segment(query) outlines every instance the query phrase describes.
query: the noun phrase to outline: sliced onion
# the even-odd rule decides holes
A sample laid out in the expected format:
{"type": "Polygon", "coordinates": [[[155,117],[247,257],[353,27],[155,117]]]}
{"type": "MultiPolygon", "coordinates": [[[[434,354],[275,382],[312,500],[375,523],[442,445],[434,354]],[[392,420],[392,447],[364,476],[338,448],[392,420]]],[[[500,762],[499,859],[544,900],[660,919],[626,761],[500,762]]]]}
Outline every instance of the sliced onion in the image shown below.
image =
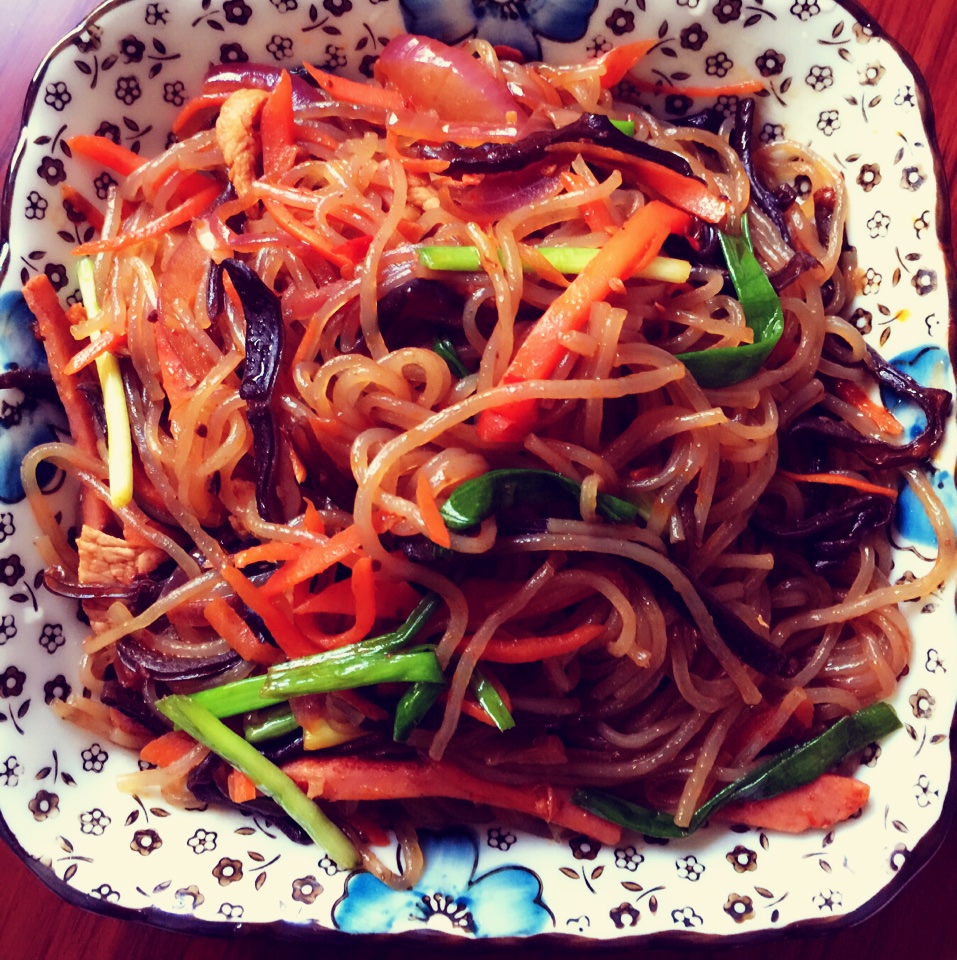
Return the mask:
{"type": "Polygon", "coordinates": [[[533,167],[512,173],[487,174],[478,185],[464,189],[453,197],[460,209],[470,218],[481,224],[491,223],[522,207],[558,195],[562,186],[560,178],[554,175],[545,175],[538,168],[533,167]]]}

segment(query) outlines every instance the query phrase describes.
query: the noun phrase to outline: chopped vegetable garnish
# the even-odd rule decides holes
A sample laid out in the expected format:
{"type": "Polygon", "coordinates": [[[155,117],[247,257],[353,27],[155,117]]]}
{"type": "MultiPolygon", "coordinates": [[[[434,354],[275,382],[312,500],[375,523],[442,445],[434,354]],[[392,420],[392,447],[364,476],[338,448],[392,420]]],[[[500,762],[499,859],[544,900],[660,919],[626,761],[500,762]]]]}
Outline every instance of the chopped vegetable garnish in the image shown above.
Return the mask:
{"type": "Polygon", "coordinates": [[[318,845],[322,846],[341,869],[351,869],[358,865],[359,857],[353,845],[337,826],[303,793],[291,778],[267,759],[241,737],[233,732],[204,707],[189,697],[181,695],[172,695],[157,701],[157,708],[179,728],[207,747],[250,778],[259,790],[277,802],[287,814],[295,820],[318,845]]]}

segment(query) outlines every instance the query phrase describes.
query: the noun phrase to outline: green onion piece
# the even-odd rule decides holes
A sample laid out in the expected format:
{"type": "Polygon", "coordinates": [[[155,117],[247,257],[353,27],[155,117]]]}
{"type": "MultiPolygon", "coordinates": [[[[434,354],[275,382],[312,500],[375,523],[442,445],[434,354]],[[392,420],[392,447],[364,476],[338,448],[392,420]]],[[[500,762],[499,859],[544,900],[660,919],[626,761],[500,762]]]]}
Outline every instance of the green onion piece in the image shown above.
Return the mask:
{"type": "Polygon", "coordinates": [[[688,352],[676,355],[688,368],[702,387],[711,388],[732,385],[750,377],[757,372],[781,337],[784,327],[784,317],[780,300],[763,268],[754,255],[747,215],[742,218],[742,237],[720,234],[720,241],[731,278],[745,314],[747,326],[754,331],[754,342],[734,347],[714,348],[688,352]]]}
{"type": "Polygon", "coordinates": [[[499,693],[481,669],[477,667],[470,678],[470,687],[479,704],[492,720],[501,732],[515,727],[515,721],[499,693]]]}
{"type": "Polygon", "coordinates": [[[191,695],[191,699],[218,718],[230,717],[283,703],[284,698],[278,697],[267,698],[262,695],[262,688],[265,682],[265,676],[254,676],[230,683],[200,691],[191,695]]]}
{"type": "Polygon", "coordinates": [[[432,344],[432,350],[444,360],[454,375],[463,378],[469,375],[469,371],[462,361],[453,343],[448,338],[440,338],[434,340],[432,344]]]}
{"type": "Polygon", "coordinates": [[[433,647],[423,645],[409,651],[402,651],[390,654],[357,654],[353,658],[301,666],[275,677],[268,674],[261,693],[265,697],[288,697],[347,689],[399,681],[419,681],[442,682],[443,674],[433,647]]]}
{"type": "MultiPolygon", "coordinates": [[[[465,482],[455,489],[439,510],[449,530],[460,531],[473,527],[489,516],[518,504],[537,504],[560,498],[578,502],[581,490],[580,484],[553,471],[514,468],[493,470],[465,482]]],[[[649,509],[607,494],[599,493],[597,499],[597,512],[611,523],[633,523],[640,517],[647,519],[649,509]]]]}
{"type": "Polygon", "coordinates": [[[349,840],[286,774],[199,704],[186,695],[170,695],[157,702],[157,708],[179,728],[207,747],[232,766],[247,775],[262,792],[277,802],[335,862],[341,869],[352,869],[359,865],[360,859],[356,850],[349,840]]]}
{"type": "Polygon", "coordinates": [[[393,737],[396,742],[403,742],[407,740],[413,729],[419,725],[441,694],[445,687],[445,683],[436,683],[421,681],[413,684],[403,695],[397,704],[394,722],[393,737]]]}
{"type": "Polygon", "coordinates": [[[300,726],[291,709],[286,703],[275,707],[252,714],[245,719],[243,724],[244,736],[249,743],[259,743],[275,739],[298,730],[300,726]]]}
{"type": "Polygon", "coordinates": [[[635,134],[635,122],[632,120],[622,120],[609,118],[612,125],[628,136],[633,137],[635,134]]]}
{"type": "MultiPolygon", "coordinates": [[[[107,432],[107,454],[110,493],[112,506],[118,509],[128,506],[133,497],[133,474],[132,441],[128,410],[122,376],[117,359],[109,352],[96,357],[95,362],[102,393],[107,432]]],[[[83,303],[89,317],[94,317],[101,312],[96,293],[94,264],[90,258],[82,258],[77,265],[77,276],[83,303]]]]}
{"type": "Polygon", "coordinates": [[[665,838],[682,838],[696,831],[713,812],[729,803],[737,801],[767,799],[812,782],[852,754],[899,728],[901,723],[892,707],[885,703],[878,703],[843,718],[823,733],[808,742],[788,749],[745,776],[723,788],[695,812],[688,827],[678,827],[670,815],[652,810],[600,791],[576,790],[572,798],[574,803],[605,819],[649,836],[665,838]]]}
{"type": "MultiPolygon", "coordinates": [[[[417,251],[421,264],[431,270],[445,272],[474,272],[481,269],[481,259],[478,249],[473,246],[456,246],[426,245],[419,247],[417,251]]],[[[564,274],[578,274],[599,253],[600,247],[541,246],[536,249],[551,265],[564,274]]],[[[633,275],[638,278],[679,284],[687,282],[691,273],[691,265],[688,261],[659,256],[633,275]]]]}
{"type": "MultiPolygon", "coordinates": [[[[418,634],[439,606],[440,600],[436,594],[428,594],[422,599],[403,624],[396,631],[321,653],[277,664],[268,671],[270,678],[277,679],[292,671],[311,665],[322,665],[325,670],[337,663],[344,662],[350,665],[357,657],[378,655],[401,648],[418,634]]],[[[219,718],[229,717],[282,703],[288,697],[265,694],[263,690],[267,676],[255,676],[195,693],[191,697],[219,718]]]]}

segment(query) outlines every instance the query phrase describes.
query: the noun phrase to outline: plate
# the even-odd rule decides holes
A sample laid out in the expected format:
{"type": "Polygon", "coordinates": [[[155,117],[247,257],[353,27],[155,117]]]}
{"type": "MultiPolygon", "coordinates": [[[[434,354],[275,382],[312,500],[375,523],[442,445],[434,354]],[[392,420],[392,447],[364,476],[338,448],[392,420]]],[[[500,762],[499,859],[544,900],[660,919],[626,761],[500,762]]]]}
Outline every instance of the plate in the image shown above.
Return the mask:
{"type": "MultiPolygon", "coordinates": [[[[250,927],[296,938],[336,930],[351,933],[441,932],[459,938],[549,936],[556,942],[653,937],[656,942],[722,938],[722,942],[859,919],[887,901],[939,841],[955,803],[948,735],[957,699],[957,671],[944,641],[956,629],[952,582],[907,611],[914,630],[914,655],[894,701],[905,728],[866,753],[861,775],[872,787],[864,815],[834,829],[795,837],[714,826],[684,841],[652,842],[636,835],[614,849],[577,837],[545,841],[498,822],[424,834],[428,868],[414,891],[391,892],[367,875],[341,872],[322,851],[288,842],[267,820],[219,811],[177,810],[155,796],[129,796],[115,789],[115,776],[138,767],[135,755],[57,719],[47,705],[77,688],[76,649],[85,631],[74,606],[46,592],[17,470],[25,450],[64,431],[57,409],[8,389],[0,402],[0,805],[3,836],[38,876],[65,899],[100,912],[205,934],[250,927]]],[[[385,40],[403,31],[427,33],[451,42],[474,34],[556,62],[593,56],[629,39],[658,38],[642,69],[646,78],[672,84],[715,84],[735,70],[765,78],[759,138],[805,140],[843,172],[851,194],[850,236],[866,274],[852,317],[882,353],[925,384],[955,388],[948,350],[948,267],[944,253],[947,214],[937,173],[928,103],[914,68],[856,6],[818,0],[444,0],[114,0],[103,5],[51,52],[31,86],[23,132],[5,194],[0,326],[0,369],[43,367],[18,286],[36,272],[45,272],[66,303],[78,298],[70,251],[92,228],[60,195],[66,181],[103,200],[112,182],[109,173],[75,165],[65,141],[71,134],[97,132],[149,155],[167,145],[171,121],[210,63],[263,60],[289,66],[304,60],[354,76],[368,75],[385,40]]],[[[895,577],[924,570],[935,545],[905,496],[898,511],[895,577]]],[[[664,118],[683,116],[697,105],[680,93],[649,93],[626,81],[621,94],[664,118]]],[[[933,465],[935,483],[955,513],[953,429],[933,465]]],[[[52,473],[44,478],[51,497],[63,479],[52,473]]],[[[733,111],[733,97],[720,97],[719,110],[733,111]]]]}

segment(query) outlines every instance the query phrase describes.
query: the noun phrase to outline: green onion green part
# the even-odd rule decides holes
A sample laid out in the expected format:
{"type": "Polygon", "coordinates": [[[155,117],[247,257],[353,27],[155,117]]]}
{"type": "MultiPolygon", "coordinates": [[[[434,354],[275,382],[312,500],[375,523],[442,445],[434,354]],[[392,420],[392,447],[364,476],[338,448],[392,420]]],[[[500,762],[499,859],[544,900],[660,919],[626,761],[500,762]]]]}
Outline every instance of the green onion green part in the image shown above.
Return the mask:
{"type": "Polygon", "coordinates": [[[453,343],[447,337],[433,340],[432,346],[432,350],[444,360],[453,374],[461,379],[469,375],[469,371],[461,359],[453,343]]]}
{"type": "MultiPolygon", "coordinates": [[[[491,515],[519,504],[545,503],[559,498],[578,503],[582,485],[553,471],[513,468],[489,471],[458,486],[440,508],[440,514],[450,530],[461,531],[475,526],[491,515]]],[[[633,523],[640,517],[646,519],[650,512],[647,508],[604,493],[597,495],[597,512],[611,523],[633,523]]]]}
{"type": "Polygon", "coordinates": [[[179,728],[211,750],[232,766],[247,775],[263,793],[275,800],[284,811],[298,823],[312,839],[324,849],[341,869],[352,869],[359,865],[360,859],[355,847],[341,831],[287,775],[242,738],[227,727],[209,711],[190,697],[182,695],[172,695],[157,701],[157,708],[179,728]]]}
{"type": "Polygon", "coordinates": [[[503,732],[515,726],[515,721],[497,690],[480,668],[476,667],[470,679],[470,687],[479,704],[493,721],[498,729],[503,732]]]}
{"type": "Polygon", "coordinates": [[[742,218],[742,237],[734,237],[721,233],[720,240],[730,276],[743,309],[747,325],[754,333],[754,342],[734,347],[713,348],[677,354],[703,388],[713,388],[731,385],[746,379],[757,372],[781,337],[784,327],[784,317],[780,300],[767,275],[754,254],[747,215],[742,218]]]}
{"type": "Polygon", "coordinates": [[[407,740],[413,729],[420,724],[443,691],[445,684],[422,681],[412,684],[406,691],[397,704],[393,730],[393,737],[396,742],[403,742],[407,740]]]}
{"type": "Polygon", "coordinates": [[[251,714],[244,720],[243,729],[245,739],[251,743],[267,742],[289,734],[299,729],[300,725],[287,704],[281,705],[251,714]]]}
{"type": "Polygon", "coordinates": [[[745,776],[723,788],[695,812],[688,827],[678,827],[670,815],[652,810],[600,791],[577,789],[572,798],[574,803],[605,819],[648,836],[663,838],[682,838],[694,832],[716,811],[730,802],[767,799],[812,782],[852,754],[898,729],[902,725],[892,707],[885,703],[878,703],[843,718],[823,733],[808,742],[788,749],[745,776]]]}

